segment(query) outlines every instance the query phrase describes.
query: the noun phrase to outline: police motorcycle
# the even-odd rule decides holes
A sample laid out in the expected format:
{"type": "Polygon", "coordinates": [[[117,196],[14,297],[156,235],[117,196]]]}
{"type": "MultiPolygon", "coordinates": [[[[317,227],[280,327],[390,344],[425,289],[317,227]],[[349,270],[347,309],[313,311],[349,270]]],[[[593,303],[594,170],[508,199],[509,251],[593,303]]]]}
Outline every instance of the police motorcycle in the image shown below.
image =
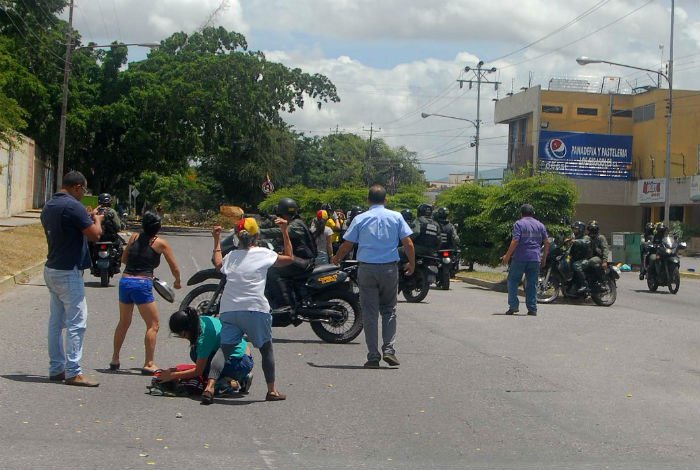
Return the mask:
{"type": "Polygon", "coordinates": [[[648,256],[646,279],[648,288],[650,292],[656,292],[659,286],[667,286],[671,294],[676,294],[680,286],[680,259],[678,255],[678,251],[687,247],[685,242],[678,243],[673,236],[669,235],[665,226],[660,224],[655,235],[655,242],[648,256]]]}
{"type": "MultiPolygon", "coordinates": [[[[363,327],[359,299],[359,291],[354,280],[357,266],[350,264],[341,268],[330,264],[317,266],[311,271],[285,280],[288,286],[285,305],[272,309],[272,327],[298,326],[305,322],[309,323],[315,334],[323,341],[337,344],[350,342],[362,332],[363,327]]],[[[201,315],[217,316],[226,280],[225,276],[215,269],[203,269],[191,276],[187,283],[188,286],[198,285],[187,294],[181,303],[179,308],[192,307],[201,315]]],[[[223,256],[238,246],[235,235],[231,235],[222,241],[222,252],[223,256]]],[[[273,249],[273,244],[262,241],[258,244],[273,249]]]]}
{"type": "MultiPolygon", "coordinates": [[[[103,235],[99,242],[89,242],[89,248],[91,259],[91,266],[90,271],[93,276],[100,278],[100,287],[107,287],[112,276],[113,276],[121,271],[121,259],[125,242],[117,232],[123,227],[113,227],[109,236],[103,235]]],[[[99,215],[104,215],[110,209],[111,197],[108,193],[103,193],[98,196],[98,202],[101,204],[97,211],[99,215]]],[[[104,230],[107,222],[103,222],[103,230],[104,230]]]]}
{"type": "Polygon", "coordinates": [[[602,280],[597,278],[593,270],[584,269],[589,288],[584,291],[580,291],[574,277],[574,273],[569,254],[571,241],[550,238],[550,247],[545,266],[541,270],[538,280],[537,293],[538,303],[549,304],[561,297],[584,300],[589,296],[598,306],[612,306],[616,300],[617,292],[616,282],[620,275],[619,269],[614,266],[608,268],[605,272],[602,280]]]}

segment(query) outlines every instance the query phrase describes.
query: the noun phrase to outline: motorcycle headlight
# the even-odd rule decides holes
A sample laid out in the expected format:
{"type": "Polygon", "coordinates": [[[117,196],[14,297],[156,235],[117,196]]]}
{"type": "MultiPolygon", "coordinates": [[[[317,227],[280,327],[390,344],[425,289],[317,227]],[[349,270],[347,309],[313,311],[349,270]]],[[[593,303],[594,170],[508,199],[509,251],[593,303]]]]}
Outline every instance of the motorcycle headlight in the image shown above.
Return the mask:
{"type": "Polygon", "coordinates": [[[107,258],[109,255],[109,253],[105,251],[101,251],[97,253],[100,258],[107,258]]]}
{"type": "Polygon", "coordinates": [[[672,249],[668,248],[667,249],[666,247],[665,252],[667,255],[671,255],[672,253],[672,249]]]}

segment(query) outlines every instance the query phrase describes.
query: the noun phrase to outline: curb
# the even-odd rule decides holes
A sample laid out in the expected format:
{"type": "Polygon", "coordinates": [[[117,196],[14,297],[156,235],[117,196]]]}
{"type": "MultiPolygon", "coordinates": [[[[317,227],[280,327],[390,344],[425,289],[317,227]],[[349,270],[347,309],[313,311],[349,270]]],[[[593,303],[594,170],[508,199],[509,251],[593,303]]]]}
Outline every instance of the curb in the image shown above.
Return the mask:
{"type": "Polygon", "coordinates": [[[686,272],[681,271],[680,274],[682,278],[695,279],[700,279],[700,273],[690,272],[686,271],[686,272]]]}
{"type": "Polygon", "coordinates": [[[14,274],[0,278],[0,295],[8,292],[18,285],[26,285],[31,279],[42,271],[45,263],[45,260],[38,263],[14,274]]]}

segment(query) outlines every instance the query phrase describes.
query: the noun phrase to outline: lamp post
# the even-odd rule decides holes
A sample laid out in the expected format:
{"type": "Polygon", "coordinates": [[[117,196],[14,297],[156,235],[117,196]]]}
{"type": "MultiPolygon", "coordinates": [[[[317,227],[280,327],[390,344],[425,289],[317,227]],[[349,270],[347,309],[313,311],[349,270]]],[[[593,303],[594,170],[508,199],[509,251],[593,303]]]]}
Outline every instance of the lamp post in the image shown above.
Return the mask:
{"type": "MultiPolygon", "coordinates": [[[[470,119],[440,114],[434,113],[426,113],[424,112],[420,114],[422,118],[427,118],[433,116],[457,120],[466,121],[470,123],[478,130],[479,128],[478,121],[474,121],[470,119]]],[[[478,180],[478,151],[479,141],[477,135],[474,145],[476,149],[475,169],[474,178],[476,180],[478,180]]]]}
{"type": "Polygon", "coordinates": [[[650,69],[598,59],[593,59],[586,57],[580,57],[576,59],[577,63],[582,66],[595,63],[603,63],[616,66],[655,73],[665,78],[668,84],[668,108],[666,138],[665,187],[664,220],[665,225],[668,227],[670,222],[670,207],[671,203],[670,198],[671,166],[672,144],[672,136],[673,84],[673,49],[674,27],[674,20],[675,0],[671,0],[671,31],[669,59],[667,74],[650,69]]]}
{"type": "Polygon", "coordinates": [[[134,43],[102,45],[90,45],[73,48],[72,20],[73,14],[73,2],[71,2],[69,13],[69,22],[67,36],[67,43],[62,91],[62,103],[60,120],[59,135],[58,154],[56,174],[56,188],[57,192],[62,186],[62,182],[65,153],[65,142],[68,100],[69,92],[69,81],[71,72],[72,58],[72,54],[75,50],[86,49],[106,48],[107,47],[112,48],[124,46],[135,46],[153,48],[159,47],[160,43],[134,43]]]}

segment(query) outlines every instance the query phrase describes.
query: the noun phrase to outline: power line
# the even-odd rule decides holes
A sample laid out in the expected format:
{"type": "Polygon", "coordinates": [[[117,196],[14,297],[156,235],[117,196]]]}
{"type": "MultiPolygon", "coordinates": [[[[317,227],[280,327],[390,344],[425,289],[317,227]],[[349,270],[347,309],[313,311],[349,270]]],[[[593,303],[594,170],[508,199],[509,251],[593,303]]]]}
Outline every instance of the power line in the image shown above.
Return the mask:
{"type": "Polygon", "coordinates": [[[541,58],[566,48],[591,36],[596,33],[601,31],[625,19],[655,1],[653,0],[648,0],[647,2],[629,12],[613,21],[575,40],[561,46],[553,50],[544,53],[533,58],[527,59],[513,64],[505,65],[500,67],[501,70],[513,67],[537,60],[541,58]]]}
{"type": "Polygon", "coordinates": [[[513,51],[499,57],[489,60],[489,62],[495,62],[506,58],[523,51],[547,39],[569,27],[596,11],[610,1],[608,0],[601,0],[600,2],[582,13],[569,22],[538,39],[513,51]]]}

